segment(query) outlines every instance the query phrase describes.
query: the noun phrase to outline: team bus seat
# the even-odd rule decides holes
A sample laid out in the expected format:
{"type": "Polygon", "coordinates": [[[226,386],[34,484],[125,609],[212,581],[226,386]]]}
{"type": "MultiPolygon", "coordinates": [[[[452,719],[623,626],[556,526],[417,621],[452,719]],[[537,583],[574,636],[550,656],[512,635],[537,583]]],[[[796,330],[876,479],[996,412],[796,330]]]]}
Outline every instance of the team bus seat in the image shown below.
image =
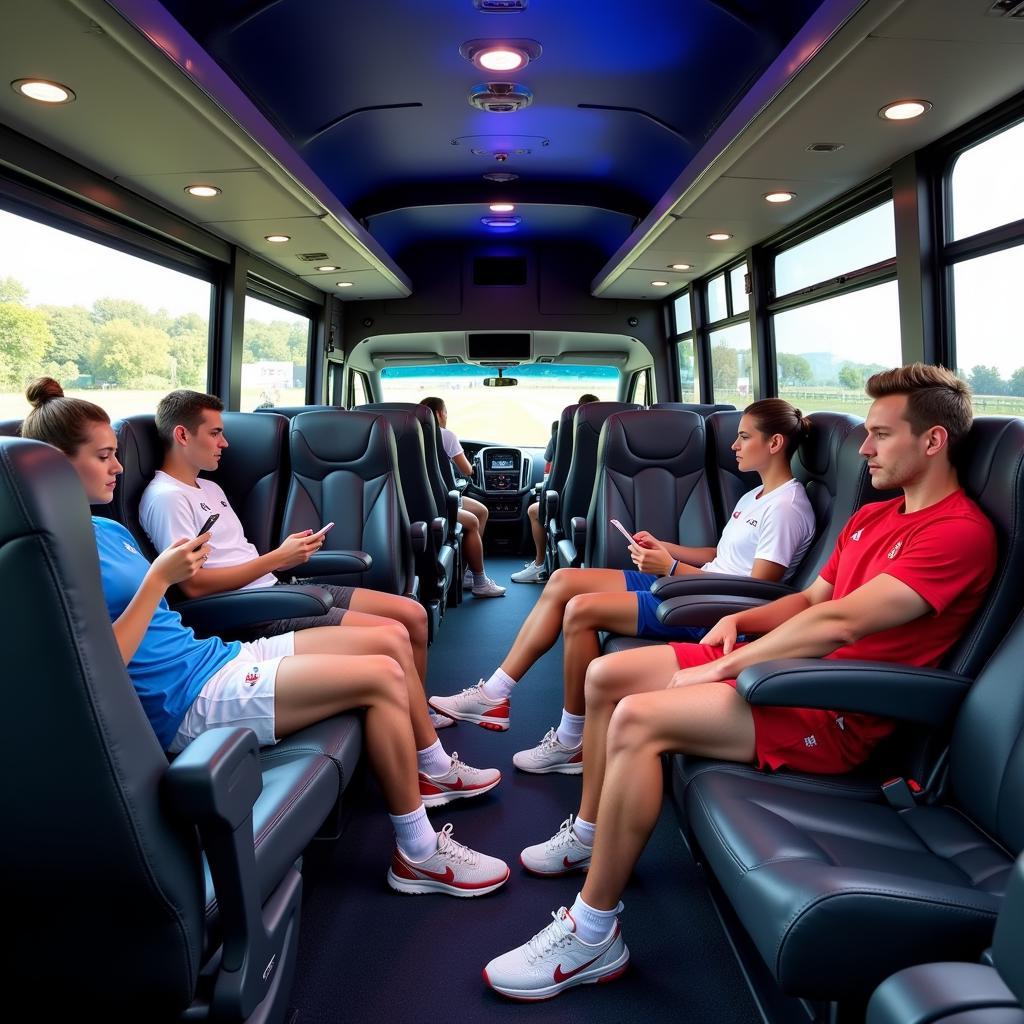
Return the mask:
{"type": "Polygon", "coordinates": [[[739,470],[732,446],[736,439],[742,413],[723,411],[707,416],[706,421],[709,484],[719,530],[723,529],[741,496],[761,484],[760,476],[756,473],[739,470]]]}
{"type": "Polygon", "coordinates": [[[577,567],[583,562],[586,540],[586,517],[595,483],[598,445],[601,429],[608,417],[618,412],[639,411],[643,408],[637,403],[594,402],[578,406],[573,416],[572,455],[564,489],[559,498],[558,512],[561,535],[556,544],[557,558],[559,567],[577,567]]]}
{"type": "Polygon", "coordinates": [[[0,439],[0,565],[11,584],[0,593],[8,671],[4,709],[18,727],[9,729],[0,756],[6,784],[0,804],[7,833],[1,886],[11,940],[4,962],[9,976],[57,1016],[80,1014],[86,1005],[108,1020],[280,1021],[284,1018],[297,948],[302,880],[295,864],[337,800],[339,776],[330,761],[314,752],[261,771],[253,732],[239,728],[211,730],[192,743],[169,767],[129,680],[107,617],[88,505],[76,474],[60,451],[34,440],[0,439]]]}
{"type": "Polygon", "coordinates": [[[1022,855],[1014,869],[997,923],[991,952],[984,959],[990,963],[935,963],[908,968],[889,978],[876,989],[868,1005],[866,1024],[1020,1024],[1024,1024],[1024,859],[1022,855]]]}
{"type": "Polygon", "coordinates": [[[650,410],[684,411],[693,412],[705,418],[716,412],[729,411],[735,411],[735,406],[728,404],[706,403],[659,402],[651,405],[650,410]]]}
{"type": "Polygon", "coordinates": [[[610,519],[617,519],[631,534],[643,529],[668,542],[699,546],[714,546],[718,535],[707,481],[704,419],[692,411],[649,410],[613,414],[606,420],[600,434],[595,485],[587,517],[586,564],[592,567],[634,569],[627,543],[619,531],[610,525],[610,519]]]}
{"type": "Polygon", "coordinates": [[[393,432],[383,415],[336,410],[300,413],[291,420],[289,440],[291,476],[282,525],[282,536],[306,529],[317,529],[330,520],[336,525],[326,536],[324,547],[302,566],[301,575],[340,585],[366,587],[418,599],[418,580],[415,572],[414,553],[426,550],[427,523],[418,521],[410,525],[399,478],[397,449],[393,432]]]}
{"type": "Polygon", "coordinates": [[[16,437],[20,436],[20,431],[22,420],[19,419],[0,420],[0,436],[5,437],[16,437]]]}
{"type": "Polygon", "coordinates": [[[547,569],[549,573],[558,567],[557,542],[562,536],[561,520],[559,514],[560,495],[565,485],[571,463],[573,446],[573,423],[578,404],[570,404],[562,409],[555,430],[555,445],[550,471],[542,489],[538,518],[545,532],[547,569]]]}
{"type": "Polygon", "coordinates": [[[254,412],[262,414],[270,414],[282,416],[289,420],[302,413],[314,411],[339,411],[339,407],[331,405],[314,404],[312,405],[295,405],[258,407],[254,412]]]}

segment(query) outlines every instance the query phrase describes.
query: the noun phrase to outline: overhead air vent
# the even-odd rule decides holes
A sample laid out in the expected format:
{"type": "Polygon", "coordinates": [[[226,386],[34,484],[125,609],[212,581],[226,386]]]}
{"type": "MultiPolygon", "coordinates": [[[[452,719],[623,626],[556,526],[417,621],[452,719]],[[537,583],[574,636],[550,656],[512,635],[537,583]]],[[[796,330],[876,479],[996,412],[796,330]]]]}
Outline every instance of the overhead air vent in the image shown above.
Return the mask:
{"type": "Polygon", "coordinates": [[[815,143],[807,146],[807,151],[819,153],[832,153],[837,152],[843,148],[845,144],[841,143],[815,143]]]}
{"type": "Polygon", "coordinates": [[[314,253],[302,253],[297,255],[297,258],[302,261],[309,262],[319,262],[327,259],[327,254],[322,252],[318,252],[314,253]]]}
{"type": "Polygon", "coordinates": [[[528,5],[528,0],[474,0],[474,6],[483,13],[515,13],[525,11],[528,5]]]}
{"type": "Polygon", "coordinates": [[[998,0],[990,8],[988,12],[990,16],[1024,19],[1024,0],[998,0]]]}
{"type": "Polygon", "coordinates": [[[517,83],[507,82],[492,82],[475,86],[469,92],[468,99],[469,105],[488,112],[507,113],[516,112],[530,106],[533,101],[533,94],[528,88],[517,83]]]}
{"type": "Polygon", "coordinates": [[[455,356],[446,356],[444,360],[446,364],[460,364],[464,361],[460,358],[462,357],[455,356]]]}

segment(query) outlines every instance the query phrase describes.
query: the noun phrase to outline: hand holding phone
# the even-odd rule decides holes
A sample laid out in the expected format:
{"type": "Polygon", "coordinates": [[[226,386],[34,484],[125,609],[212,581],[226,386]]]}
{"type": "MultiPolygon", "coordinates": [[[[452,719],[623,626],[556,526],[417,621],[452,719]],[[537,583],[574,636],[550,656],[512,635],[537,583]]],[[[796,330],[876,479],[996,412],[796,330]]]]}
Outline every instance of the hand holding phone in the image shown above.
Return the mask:
{"type": "Polygon", "coordinates": [[[332,521],[323,526],[320,530],[310,536],[310,540],[319,538],[325,535],[334,527],[335,523],[332,521]]]}
{"type": "Polygon", "coordinates": [[[208,518],[198,532],[197,537],[206,534],[220,517],[220,513],[213,513],[208,518]]]}
{"type": "Polygon", "coordinates": [[[610,524],[622,534],[630,545],[635,543],[633,536],[629,533],[617,519],[613,518],[609,520],[610,524]]]}

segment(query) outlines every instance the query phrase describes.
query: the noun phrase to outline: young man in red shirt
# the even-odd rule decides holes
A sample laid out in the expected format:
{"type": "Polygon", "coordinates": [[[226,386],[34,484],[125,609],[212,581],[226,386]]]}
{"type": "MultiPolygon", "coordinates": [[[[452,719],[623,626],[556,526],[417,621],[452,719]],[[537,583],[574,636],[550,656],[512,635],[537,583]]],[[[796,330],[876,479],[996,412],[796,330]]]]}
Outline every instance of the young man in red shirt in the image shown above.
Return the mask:
{"type": "Polygon", "coordinates": [[[583,796],[578,819],[570,818],[549,842],[529,849],[532,863],[547,863],[547,875],[589,868],[587,879],[572,908],[556,911],[553,922],[527,943],[489,962],[483,974],[489,985],[509,997],[532,1000],[548,998],[576,984],[608,980],[623,972],[629,957],[618,923],[619,898],[658,817],[662,801],[662,753],[674,752],[826,774],[843,772],[864,761],[894,723],[874,716],[813,709],[749,706],[735,690],[735,678],[744,668],[777,658],[865,659],[934,666],[957,640],[980,606],[996,565],[996,537],[990,522],[961,489],[950,455],[971,427],[970,390],[952,372],[940,367],[916,364],[873,375],[865,389],[874,400],[865,422],[869,435],[862,448],[875,489],[902,488],[904,497],[865,506],[850,519],[818,579],[804,591],[722,619],[698,644],[674,644],[608,655],[593,662],[587,674],[583,796]],[[761,634],[751,643],[736,643],[739,634],[761,634]]]}

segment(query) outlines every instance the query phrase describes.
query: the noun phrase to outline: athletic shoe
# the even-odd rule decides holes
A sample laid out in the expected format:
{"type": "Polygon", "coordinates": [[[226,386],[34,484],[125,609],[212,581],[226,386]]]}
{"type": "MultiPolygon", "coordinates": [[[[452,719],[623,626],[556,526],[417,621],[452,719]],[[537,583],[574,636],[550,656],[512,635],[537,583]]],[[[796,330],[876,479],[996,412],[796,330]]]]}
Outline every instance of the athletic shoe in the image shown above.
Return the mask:
{"type": "Polygon", "coordinates": [[[483,970],[484,981],[494,990],[511,999],[533,1001],[548,999],[573,986],[611,981],[622,975],[628,966],[629,952],[622,939],[621,928],[617,919],[608,937],[595,944],[584,943],[576,934],[575,922],[569,910],[563,907],[552,914],[554,921],[524,944],[490,961],[483,970]]]}
{"type": "Polygon", "coordinates": [[[473,585],[474,575],[471,570],[467,569],[464,574],[463,581],[463,589],[471,589],[473,585]]]}
{"type": "Polygon", "coordinates": [[[443,729],[455,725],[454,719],[430,709],[429,716],[431,724],[435,730],[443,729]]]}
{"type": "Polygon", "coordinates": [[[513,757],[513,764],[522,771],[539,774],[554,773],[577,775],[583,773],[582,739],[576,747],[566,746],[557,739],[556,730],[553,726],[545,735],[538,745],[530,749],[517,752],[513,757]]]}
{"type": "Polygon", "coordinates": [[[509,866],[499,859],[476,852],[451,839],[453,824],[446,824],[438,834],[437,850],[424,860],[417,862],[410,861],[396,845],[387,875],[388,885],[394,890],[409,894],[420,894],[438,892],[461,897],[480,896],[496,890],[506,882],[510,874],[509,866]]]}
{"type": "Polygon", "coordinates": [[[490,730],[505,731],[509,728],[510,702],[508,697],[495,701],[488,698],[483,691],[484,680],[482,678],[477,684],[451,696],[428,697],[428,705],[437,711],[456,720],[472,722],[490,730]]]}
{"type": "Polygon", "coordinates": [[[497,584],[488,577],[485,577],[484,584],[479,586],[473,584],[471,591],[474,597],[489,598],[503,597],[507,589],[497,584]]]}
{"type": "Polygon", "coordinates": [[[546,581],[548,574],[544,564],[537,565],[535,562],[531,561],[526,564],[525,568],[510,575],[510,580],[515,583],[540,583],[546,581]]]}
{"type": "Polygon", "coordinates": [[[439,777],[433,777],[419,771],[419,788],[424,806],[428,808],[440,806],[455,800],[479,796],[494,788],[502,780],[500,771],[492,768],[480,769],[469,766],[458,759],[458,754],[452,752],[450,771],[439,777]]]}
{"type": "Polygon", "coordinates": [[[535,874],[547,876],[558,876],[589,868],[593,849],[581,841],[573,828],[574,816],[570,815],[561,825],[558,832],[550,839],[543,843],[523,849],[520,855],[520,861],[525,868],[535,874]]]}

